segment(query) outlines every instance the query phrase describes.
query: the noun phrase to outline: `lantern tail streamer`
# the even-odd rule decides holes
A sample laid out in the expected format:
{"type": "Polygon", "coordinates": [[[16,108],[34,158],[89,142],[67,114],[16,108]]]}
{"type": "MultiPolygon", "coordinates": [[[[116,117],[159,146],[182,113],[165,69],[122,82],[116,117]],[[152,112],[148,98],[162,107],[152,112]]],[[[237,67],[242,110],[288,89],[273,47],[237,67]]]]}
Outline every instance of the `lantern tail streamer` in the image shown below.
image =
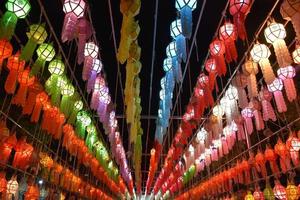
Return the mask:
{"type": "Polygon", "coordinates": [[[254,110],[253,114],[254,114],[256,129],[257,130],[263,130],[264,128],[264,122],[260,111],[258,110],[254,110]]]}
{"type": "Polygon", "coordinates": [[[186,41],[184,36],[182,35],[180,35],[176,37],[176,46],[179,57],[185,62],[186,62],[187,57],[186,48],[186,41]]]}
{"type": "Polygon", "coordinates": [[[290,54],[287,46],[286,45],[285,41],[283,39],[279,39],[273,43],[274,48],[276,57],[277,58],[278,64],[281,67],[286,67],[290,65],[293,63],[292,58],[290,54]]]}
{"type": "Polygon", "coordinates": [[[72,107],[73,106],[70,100],[71,100],[69,96],[63,95],[63,96],[60,103],[60,108],[61,112],[65,114],[66,117],[69,117],[72,107]]]}
{"type": "Polygon", "coordinates": [[[250,98],[255,97],[259,96],[258,95],[257,82],[256,75],[254,74],[250,74],[249,77],[249,85],[248,90],[250,91],[250,95],[249,93],[250,98]]]}
{"type": "Polygon", "coordinates": [[[300,162],[299,161],[299,152],[297,151],[290,151],[290,155],[294,166],[299,166],[300,162]]]}
{"type": "Polygon", "coordinates": [[[62,42],[64,42],[72,40],[74,36],[74,33],[76,29],[77,18],[74,13],[70,12],[65,15],[63,27],[61,37],[62,42]]]}
{"type": "Polygon", "coordinates": [[[296,100],[297,96],[297,93],[295,85],[293,79],[289,78],[284,80],[283,79],[285,89],[287,96],[288,100],[291,102],[295,100],[296,100]]]}
{"type": "Polygon", "coordinates": [[[245,26],[245,19],[246,17],[244,13],[238,12],[235,16],[234,14],[233,20],[234,18],[234,23],[237,28],[238,37],[242,40],[244,41],[247,37],[247,34],[245,26]]]}
{"type": "Polygon", "coordinates": [[[19,88],[16,95],[14,96],[12,100],[12,104],[20,105],[20,106],[24,107],[25,105],[27,93],[28,86],[24,84],[20,84],[19,88]]]}
{"type": "Polygon", "coordinates": [[[16,15],[12,12],[7,11],[2,17],[1,19],[0,26],[0,38],[2,39],[4,38],[8,40],[12,40],[11,39],[14,33],[16,25],[18,19],[16,15]]]}
{"type": "Polygon", "coordinates": [[[20,59],[27,61],[29,61],[32,56],[33,55],[35,50],[37,46],[37,44],[34,40],[30,39],[29,39],[26,44],[22,50],[20,55],[20,59]]]}
{"type": "Polygon", "coordinates": [[[282,93],[281,91],[276,91],[272,94],[274,94],[276,104],[278,112],[280,113],[285,112],[287,111],[287,107],[282,93]]]}
{"type": "Polygon", "coordinates": [[[184,6],[181,10],[180,12],[182,28],[182,33],[185,38],[190,39],[192,34],[192,24],[193,26],[192,19],[192,9],[188,6],[184,6]]]}
{"type": "Polygon", "coordinates": [[[82,78],[84,81],[88,80],[89,77],[92,69],[93,62],[93,58],[88,56],[87,56],[84,61],[84,64],[82,74],[82,78]]]}
{"type": "Polygon", "coordinates": [[[262,102],[263,118],[264,121],[268,121],[270,118],[272,121],[276,121],[276,116],[273,108],[270,102],[266,100],[263,100],[262,102]]]}
{"type": "Polygon", "coordinates": [[[271,84],[275,79],[275,76],[270,63],[268,59],[263,59],[258,63],[260,64],[264,79],[267,84],[271,84]]]}
{"type": "Polygon", "coordinates": [[[248,117],[246,117],[245,120],[245,126],[248,134],[251,135],[253,132],[253,127],[252,118],[248,117]]]}
{"type": "Polygon", "coordinates": [[[10,71],[5,83],[5,89],[6,93],[11,94],[13,94],[15,91],[18,74],[18,71],[16,70],[12,70],[10,71]]]}
{"type": "Polygon", "coordinates": [[[90,91],[92,91],[95,84],[96,79],[97,77],[97,73],[93,71],[92,71],[87,83],[87,92],[90,93],[92,92],[90,91]]]}
{"type": "Polygon", "coordinates": [[[242,108],[246,108],[248,105],[248,100],[246,92],[242,87],[237,87],[238,91],[238,99],[239,107],[242,108]]]}
{"type": "Polygon", "coordinates": [[[30,70],[30,75],[34,75],[33,76],[37,75],[40,71],[41,70],[43,70],[46,60],[39,58],[37,58],[37,59],[33,65],[31,71],[30,70]]]}
{"type": "MultiPolygon", "coordinates": [[[[213,90],[215,85],[216,75],[214,72],[210,72],[209,75],[209,85],[211,92],[213,90]]],[[[217,88],[217,83],[216,86],[217,88]]]]}

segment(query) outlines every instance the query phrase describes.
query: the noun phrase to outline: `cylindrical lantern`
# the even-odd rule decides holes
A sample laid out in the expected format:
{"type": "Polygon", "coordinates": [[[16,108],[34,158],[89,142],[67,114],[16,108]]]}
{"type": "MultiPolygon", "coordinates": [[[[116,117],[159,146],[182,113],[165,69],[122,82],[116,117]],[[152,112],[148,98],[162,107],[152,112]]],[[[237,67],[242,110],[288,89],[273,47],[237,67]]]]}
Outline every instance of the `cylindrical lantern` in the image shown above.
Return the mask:
{"type": "Polygon", "coordinates": [[[260,66],[264,77],[264,79],[267,84],[271,84],[274,81],[275,77],[275,76],[268,58],[271,54],[269,49],[266,45],[262,44],[255,44],[250,53],[253,60],[255,62],[259,63],[260,66]]]}
{"type": "Polygon", "coordinates": [[[267,85],[268,86],[268,90],[273,93],[275,100],[278,112],[282,113],[287,111],[287,107],[283,96],[282,92],[281,92],[283,88],[283,83],[281,79],[276,78],[271,84],[267,85]]]}
{"type": "Polygon", "coordinates": [[[62,42],[64,42],[72,40],[74,37],[75,32],[76,30],[76,26],[78,19],[84,16],[84,13],[86,4],[84,0],[66,0],[64,1],[63,10],[65,14],[65,15],[62,32],[61,37],[62,42]]]}
{"type": "Polygon", "coordinates": [[[0,23],[0,39],[5,39],[10,40],[14,33],[17,22],[18,19],[22,19],[26,17],[29,12],[31,8],[31,6],[28,0],[7,0],[5,6],[7,10],[2,17],[0,23]]]}
{"type": "Polygon", "coordinates": [[[69,84],[64,85],[61,90],[62,100],[61,98],[60,108],[61,112],[65,114],[66,118],[67,117],[70,115],[72,107],[72,99],[71,99],[75,91],[74,87],[71,83],[67,83],[69,84]]]}
{"type": "Polygon", "coordinates": [[[38,57],[32,67],[31,71],[31,75],[37,75],[37,73],[39,73],[42,68],[42,71],[45,65],[46,61],[50,61],[54,58],[55,54],[55,50],[52,44],[51,44],[44,43],[40,45],[36,51],[38,57]]]}
{"type": "Polygon", "coordinates": [[[83,102],[80,100],[79,100],[75,102],[73,106],[73,109],[69,118],[68,121],[69,124],[74,124],[76,119],[77,114],[81,109],[82,111],[83,106],[83,102]]]}
{"type": "Polygon", "coordinates": [[[238,56],[235,44],[235,40],[237,39],[237,34],[235,25],[228,21],[226,22],[225,22],[223,26],[220,27],[219,32],[219,37],[223,42],[224,40],[225,48],[225,56],[227,63],[229,63],[233,61],[237,61],[237,58],[238,56]]]}

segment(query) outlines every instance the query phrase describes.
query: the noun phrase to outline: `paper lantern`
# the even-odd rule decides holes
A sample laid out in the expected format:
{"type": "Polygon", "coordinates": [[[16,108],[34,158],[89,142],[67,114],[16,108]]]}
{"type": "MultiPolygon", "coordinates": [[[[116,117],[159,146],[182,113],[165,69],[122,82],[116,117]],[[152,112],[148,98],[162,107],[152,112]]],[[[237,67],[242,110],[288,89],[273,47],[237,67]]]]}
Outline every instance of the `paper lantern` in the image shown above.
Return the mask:
{"type": "Polygon", "coordinates": [[[235,44],[235,40],[237,39],[237,34],[235,25],[228,21],[224,23],[224,25],[220,27],[219,32],[219,37],[223,42],[224,40],[225,50],[225,56],[227,63],[229,63],[233,61],[237,61],[237,58],[238,56],[235,44]]]}
{"type": "Polygon", "coordinates": [[[206,70],[209,74],[209,82],[210,88],[212,91],[215,85],[215,81],[217,73],[217,64],[216,59],[212,58],[210,58],[206,60],[205,64],[205,68],[206,70]]]}
{"type": "Polygon", "coordinates": [[[266,121],[270,120],[271,119],[272,121],[276,121],[276,117],[272,104],[270,102],[272,99],[272,93],[267,89],[264,87],[262,87],[261,92],[260,90],[259,96],[261,100],[263,113],[263,120],[266,121]]]}
{"type": "Polygon", "coordinates": [[[273,190],[275,197],[279,199],[279,200],[283,200],[287,199],[287,195],[286,190],[280,183],[279,181],[275,181],[275,185],[273,189],[273,190]]]}
{"type": "Polygon", "coordinates": [[[19,186],[19,185],[16,179],[16,176],[13,176],[10,181],[7,182],[7,194],[9,199],[12,199],[17,198],[17,194],[19,186]]]}
{"type": "Polygon", "coordinates": [[[13,48],[9,41],[8,41],[5,39],[1,39],[0,42],[0,73],[2,69],[3,60],[11,56],[12,54],[13,48]]]}
{"type": "Polygon", "coordinates": [[[216,118],[216,125],[213,129],[214,134],[215,132],[215,135],[217,135],[222,132],[223,126],[222,117],[224,114],[224,110],[221,105],[217,105],[215,106],[214,106],[213,110],[213,114],[216,118]]]}
{"type": "Polygon", "coordinates": [[[35,77],[33,75],[31,78],[30,73],[31,72],[27,69],[17,75],[18,76],[19,88],[16,95],[13,97],[12,102],[13,104],[20,105],[23,107],[24,107],[26,102],[27,92],[29,86],[33,85],[34,81],[35,81],[35,77]]]}
{"type": "Polygon", "coordinates": [[[14,158],[12,165],[13,167],[18,168],[22,170],[26,170],[28,168],[32,158],[33,151],[33,147],[29,144],[26,141],[26,139],[22,139],[20,140],[19,140],[14,148],[16,152],[14,158]]]}
{"type": "Polygon", "coordinates": [[[104,86],[105,88],[105,82],[104,78],[100,75],[96,78],[93,91],[90,104],[91,109],[96,110],[97,110],[99,103],[100,93],[100,89],[101,91],[104,86]]]}
{"type": "Polygon", "coordinates": [[[237,28],[237,32],[240,39],[245,40],[247,36],[246,30],[245,27],[245,19],[250,10],[250,8],[251,0],[230,0],[229,9],[230,13],[233,17],[234,19],[234,23],[237,28]]]}
{"type": "Polygon", "coordinates": [[[38,187],[34,185],[31,185],[29,186],[28,187],[27,193],[26,191],[25,196],[24,200],[31,200],[35,199],[33,200],[39,199],[39,192],[38,187]]]}
{"type": "Polygon", "coordinates": [[[289,183],[286,189],[287,199],[288,200],[298,200],[300,196],[299,194],[298,187],[293,184],[294,183],[289,183]]]}
{"type": "Polygon", "coordinates": [[[266,29],[265,28],[264,34],[267,42],[272,44],[274,48],[279,67],[286,67],[292,64],[292,59],[288,49],[284,40],[284,39],[286,36],[286,31],[283,25],[279,23],[273,22],[271,23],[270,23],[266,29]]]}
{"type": "Polygon", "coordinates": [[[82,111],[83,106],[83,102],[80,100],[79,100],[75,102],[73,106],[73,109],[70,116],[68,120],[68,123],[73,124],[74,124],[76,119],[77,114],[81,109],[82,111]]]}
{"type": "Polygon", "coordinates": [[[99,48],[94,42],[90,42],[85,44],[84,55],[85,56],[84,61],[83,69],[82,74],[82,78],[83,80],[87,80],[90,76],[90,74],[93,68],[93,60],[98,57],[99,48]]]}
{"type": "Polygon", "coordinates": [[[16,84],[19,72],[23,71],[25,65],[25,61],[19,59],[19,52],[18,52],[14,55],[13,55],[8,58],[7,66],[9,70],[9,73],[4,86],[6,93],[11,94],[12,94],[15,92],[16,84]]]}
{"type": "Polygon", "coordinates": [[[300,13],[299,15],[300,7],[300,1],[298,0],[285,0],[281,5],[280,12],[282,16],[285,20],[291,21],[291,22],[296,33],[297,38],[299,39],[300,37],[300,22],[299,24],[300,18],[300,13]]]}
{"type": "Polygon", "coordinates": [[[31,71],[31,75],[37,75],[40,71],[40,70],[44,68],[46,61],[50,61],[54,58],[55,54],[55,50],[52,44],[51,44],[44,43],[40,45],[36,51],[38,57],[32,67],[31,71]]]}
{"type": "MultiPolygon", "coordinates": [[[[2,193],[3,198],[4,196],[5,191],[6,193],[7,187],[7,181],[5,176],[7,175],[3,172],[0,172],[0,193],[2,193]]],[[[1,194],[0,196],[1,198],[1,194]]]]}
{"type": "Polygon", "coordinates": [[[85,135],[86,127],[91,124],[91,119],[88,114],[84,111],[80,111],[79,113],[78,111],[76,122],[76,132],[79,137],[83,139],[84,137],[85,139],[85,135]]]}
{"type": "Polygon", "coordinates": [[[300,64],[300,46],[298,45],[296,45],[296,47],[292,54],[293,59],[296,64],[300,64]]]}
{"type": "Polygon", "coordinates": [[[0,23],[0,38],[10,40],[12,37],[14,33],[15,29],[18,19],[22,19],[26,17],[29,12],[31,8],[31,6],[28,0],[7,0],[5,6],[7,10],[2,17],[0,23]]]}
{"type": "Polygon", "coordinates": [[[244,200],[255,200],[253,196],[250,191],[248,191],[246,196],[245,196],[244,200]]]}
{"type": "Polygon", "coordinates": [[[35,106],[34,106],[30,121],[33,122],[37,123],[40,117],[40,114],[43,107],[46,103],[48,100],[48,95],[44,92],[39,93],[36,97],[35,106]]]}
{"type": "Polygon", "coordinates": [[[295,85],[293,79],[295,77],[296,73],[295,68],[292,66],[288,66],[286,67],[282,67],[277,70],[277,72],[278,78],[282,80],[284,84],[285,89],[288,99],[290,102],[294,101],[297,97],[297,93],[295,85]]]}
{"type": "Polygon", "coordinates": [[[89,78],[88,76],[87,88],[87,92],[90,93],[92,90],[94,86],[96,78],[97,78],[97,76],[101,71],[103,66],[101,60],[94,58],[96,59],[93,59],[92,69],[91,70],[89,78]]]}
{"type": "Polygon", "coordinates": [[[238,91],[238,106],[243,109],[247,107],[248,107],[248,97],[246,93],[245,88],[247,85],[248,79],[247,81],[247,76],[245,74],[238,72],[237,73],[233,79],[232,83],[236,88],[238,91]]]}
{"type": "Polygon", "coordinates": [[[247,60],[244,65],[244,71],[249,74],[248,81],[248,89],[249,97],[251,98],[256,97],[258,96],[258,92],[257,85],[256,75],[258,72],[258,67],[257,63],[254,62],[250,60],[247,60]]]}
{"type": "Polygon", "coordinates": [[[265,158],[268,162],[269,161],[271,169],[273,173],[274,174],[280,173],[279,172],[279,170],[276,162],[277,158],[277,155],[276,155],[274,150],[268,145],[265,151],[265,158]]]}
{"type": "Polygon", "coordinates": [[[291,133],[287,141],[286,142],[286,148],[289,150],[292,161],[294,165],[294,166],[298,166],[299,164],[299,157],[300,143],[300,139],[296,137],[294,133],[291,133]]]}
{"type": "Polygon", "coordinates": [[[257,166],[257,171],[261,173],[264,178],[267,176],[266,164],[266,160],[264,155],[259,149],[255,157],[255,161],[257,166]]]}
{"type": "Polygon", "coordinates": [[[67,83],[69,84],[64,85],[61,90],[62,100],[61,98],[60,108],[61,112],[65,114],[66,118],[67,117],[71,114],[72,108],[72,99],[71,99],[75,91],[74,87],[71,83],[67,83]]]}
{"type": "Polygon", "coordinates": [[[275,76],[268,58],[271,54],[269,49],[266,45],[262,44],[255,44],[250,52],[251,58],[252,56],[253,61],[259,63],[260,66],[264,77],[264,79],[267,84],[271,84],[274,81],[275,77],[275,76]]]}
{"type": "Polygon", "coordinates": [[[44,27],[46,25],[42,24],[32,24],[34,25],[30,25],[29,30],[26,34],[28,38],[28,40],[26,44],[22,50],[21,53],[20,57],[22,60],[29,61],[33,54],[35,49],[38,44],[42,44],[46,39],[48,35],[44,27]]]}
{"type": "Polygon", "coordinates": [[[65,14],[62,32],[61,37],[62,42],[64,42],[72,40],[74,36],[74,34],[76,30],[76,25],[78,21],[78,19],[84,16],[84,13],[86,4],[84,0],[65,0],[63,6],[63,10],[65,14]]]}
{"type": "Polygon", "coordinates": [[[264,198],[267,200],[275,200],[275,196],[273,191],[271,187],[270,186],[269,182],[267,180],[266,187],[263,192],[264,194],[264,198]]]}
{"type": "Polygon", "coordinates": [[[185,63],[187,58],[186,51],[186,44],[185,37],[183,35],[182,31],[182,27],[181,20],[179,19],[176,20],[171,23],[170,29],[171,35],[171,36],[176,42],[177,55],[178,55],[180,59],[182,59],[185,63]]]}
{"type": "Polygon", "coordinates": [[[26,99],[25,106],[23,106],[22,114],[25,115],[31,115],[33,111],[36,100],[36,96],[41,92],[44,90],[44,89],[40,83],[35,79],[34,83],[28,87],[28,95],[26,99]]]}
{"type": "Polygon", "coordinates": [[[245,120],[246,129],[248,134],[251,135],[253,131],[253,127],[252,118],[254,116],[253,111],[253,109],[249,107],[246,108],[241,111],[241,113],[242,115],[245,120]]]}
{"type": "Polygon", "coordinates": [[[172,70],[172,59],[170,58],[166,58],[165,60],[164,58],[163,64],[163,68],[165,72],[167,72],[171,70],[172,70]]]}
{"type": "Polygon", "coordinates": [[[14,148],[17,142],[16,135],[14,134],[16,133],[12,134],[8,137],[5,139],[4,139],[3,143],[0,144],[0,151],[1,159],[0,163],[1,162],[5,164],[7,163],[12,150],[12,148],[14,148]]]}
{"type": "Polygon", "coordinates": [[[257,186],[257,188],[253,194],[254,200],[265,200],[264,194],[257,186]]]}
{"type": "Polygon", "coordinates": [[[279,138],[274,148],[277,155],[278,154],[280,158],[280,166],[283,173],[285,173],[291,169],[290,157],[289,152],[289,148],[288,150],[285,144],[284,144],[280,138],[279,138]]]}
{"type": "Polygon", "coordinates": [[[182,28],[182,32],[185,38],[190,38],[192,34],[192,12],[197,6],[197,1],[195,0],[176,0],[175,5],[176,9],[181,12],[180,13],[182,28]]]}
{"type": "Polygon", "coordinates": [[[77,63],[80,64],[84,61],[84,50],[86,42],[91,36],[92,34],[92,30],[91,25],[89,21],[83,17],[83,18],[78,19],[77,26],[77,36],[78,40],[77,49],[77,63]]]}
{"type": "Polygon", "coordinates": [[[287,111],[287,107],[281,91],[283,88],[283,83],[281,79],[276,78],[271,84],[267,85],[268,86],[268,90],[273,93],[275,100],[278,112],[282,113],[287,111]]]}
{"type": "Polygon", "coordinates": [[[220,75],[225,75],[227,70],[226,67],[225,59],[224,58],[225,50],[225,46],[223,41],[216,39],[210,44],[209,49],[210,53],[213,59],[214,58],[216,62],[216,68],[219,76],[220,75]]]}
{"type": "Polygon", "coordinates": [[[178,61],[180,61],[178,53],[176,41],[172,41],[166,48],[166,53],[167,57],[171,58],[172,60],[173,71],[175,79],[178,83],[179,82],[183,79],[182,78],[181,63],[178,61]]]}

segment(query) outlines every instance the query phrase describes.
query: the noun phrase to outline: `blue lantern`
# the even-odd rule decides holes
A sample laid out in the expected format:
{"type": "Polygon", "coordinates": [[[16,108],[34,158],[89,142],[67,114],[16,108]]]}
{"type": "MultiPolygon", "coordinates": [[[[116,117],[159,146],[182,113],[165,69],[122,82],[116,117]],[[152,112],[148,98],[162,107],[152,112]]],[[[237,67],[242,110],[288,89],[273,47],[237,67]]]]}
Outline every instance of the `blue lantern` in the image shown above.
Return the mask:
{"type": "Polygon", "coordinates": [[[176,42],[177,52],[179,59],[182,59],[185,63],[186,61],[187,56],[186,53],[186,42],[185,38],[182,33],[182,24],[180,19],[174,20],[171,24],[170,30],[171,36],[176,42]]]}
{"type": "Polygon", "coordinates": [[[197,6],[197,0],[176,0],[175,6],[178,11],[180,11],[181,20],[182,28],[182,33],[184,36],[184,37],[189,39],[191,37],[192,31],[192,12],[197,6]]]}
{"type": "Polygon", "coordinates": [[[180,59],[178,59],[177,52],[177,50],[176,41],[173,41],[167,46],[166,51],[166,55],[170,58],[172,59],[172,63],[174,75],[176,80],[176,82],[180,82],[182,79],[182,74],[180,64],[180,59]]]}

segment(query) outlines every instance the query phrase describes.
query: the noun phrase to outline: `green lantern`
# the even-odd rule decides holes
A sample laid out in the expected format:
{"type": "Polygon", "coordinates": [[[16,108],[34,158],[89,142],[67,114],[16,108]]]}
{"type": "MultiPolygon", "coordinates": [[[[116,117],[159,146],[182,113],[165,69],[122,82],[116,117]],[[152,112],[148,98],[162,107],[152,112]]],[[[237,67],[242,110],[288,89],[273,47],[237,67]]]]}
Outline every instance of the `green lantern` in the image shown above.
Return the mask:
{"type": "Polygon", "coordinates": [[[273,191],[268,181],[267,180],[266,187],[263,192],[264,196],[266,200],[275,200],[275,196],[273,191]]]}
{"type": "Polygon", "coordinates": [[[100,163],[103,168],[107,171],[108,170],[108,166],[110,159],[108,153],[103,144],[101,141],[97,141],[94,145],[94,146],[96,153],[96,158],[100,163]]]}
{"type": "Polygon", "coordinates": [[[20,57],[22,60],[29,61],[33,54],[35,49],[38,44],[42,44],[46,39],[48,35],[44,27],[44,24],[34,24],[29,27],[29,32],[26,33],[28,40],[26,44],[22,50],[20,57]]]}
{"type": "Polygon", "coordinates": [[[85,139],[86,131],[86,127],[90,125],[91,123],[91,119],[89,115],[84,111],[80,111],[77,115],[76,122],[76,132],[79,137],[83,139],[85,139]]]}
{"type": "Polygon", "coordinates": [[[91,126],[90,124],[87,128],[87,136],[85,142],[87,146],[91,153],[94,145],[98,140],[97,132],[95,126],[91,124],[91,126]]]}
{"type": "Polygon", "coordinates": [[[62,97],[61,101],[60,106],[61,111],[65,114],[66,118],[68,118],[71,112],[72,106],[73,105],[72,101],[72,97],[74,94],[75,90],[72,84],[71,83],[65,84],[67,85],[62,86],[61,93],[62,97]]]}
{"type": "Polygon", "coordinates": [[[38,56],[38,57],[32,67],[31,71],[31,75],[36,75],[40,70],[44,68],[46,61],[50,61],[54,58],[55,54],[55,50],[52,44],[44,43],[40,45],[36,51],[38,56]]]}
{"type": "Polygon", "coordinates": [[[48,70],[50,73],[51,74],[50,78],[46,81],[45,88],[48,95],[51,95],[51,101],[55,106],[59,106],[60,102],[61,89],[65,84],[66,86],[67,81],[65,76],[63,76],[64,71],[65,67],[64,63],[62,62],[60,58],[58,58],[53,60],[49,63],[48,70]]]}
{"type": "Polygon", "coordinates": [[[74,103],[73,108],[73,109],[69,118],[68,121],[69,124],[74,124],[76,119],[77,114],[81,109],[82,111],[83,106],[83,102],[80,100],[78,100],[74,103]]]}
{"type": "Polygon", "coordinates": [[[5,6],[7,10],[3,16],[2,17],[0,23],[0,38],[10,40],[12,37],[14,33],[15,29],[18,19],[22,19],[26,17],[29,12],[31,8],[31,6],[28,0],[8,0],[5,5],[5,6]]]}

